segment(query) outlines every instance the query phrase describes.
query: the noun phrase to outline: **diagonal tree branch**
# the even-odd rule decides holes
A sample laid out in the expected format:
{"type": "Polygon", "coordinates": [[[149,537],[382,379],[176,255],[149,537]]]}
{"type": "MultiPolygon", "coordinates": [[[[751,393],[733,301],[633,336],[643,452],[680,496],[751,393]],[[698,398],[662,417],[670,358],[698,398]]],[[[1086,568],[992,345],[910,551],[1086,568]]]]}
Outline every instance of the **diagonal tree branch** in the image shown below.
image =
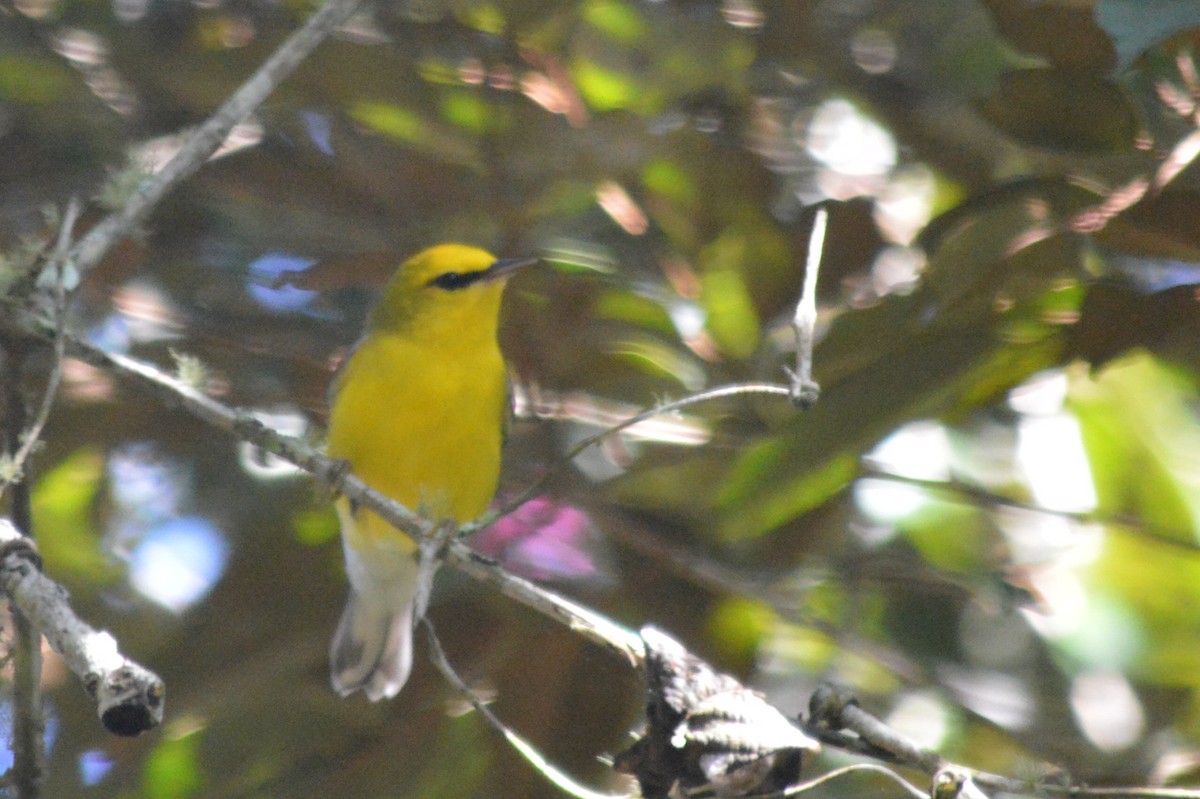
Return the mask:
{"type": "MultiPolygon", "coordinates": [[[[248,413],[225,405],[178,379],[142,361],[100,349],[69,336],[66,347],[68,355],[131,379],[137,386],[154,394],[168,404],[177,405],[211,426],[231,434],[295,465],[312,475],[321,485],[371,510],[417,541],[423,541],[433,534],[436,525],[397,502],[371,488],[348,470],[343,462],[332,460],[301,441],[273,430],[248,413]]],[[[461,541],[453,540],[446,545],[445,562],[477,579],[494,586],[504,594],[604,646],[632,665],[639,665],[644,655],[640,636],[581,605],[505,571],[493,561],[477,554],[461,541]]]]}
{"type": "Polygon", "coordinates": [[[34,629],[45,635],[52,648],[62,655],[69,668],[80,678],[89,694],[97,703],[98,714],[107,730],[122,736],[133,736],[157,726],[162,720],[165,691],[164,683],[157,675],[122,655],[118,650],[116,641],[110,634],[93,629],[77,617],[67,603],[67,591],[42,573],[40,560],[32,541],[26,537],[8,519],[0,519],[0,588],[34,629]]]}
{"type": "Polygon", "coordinates": [[[303,26],[289,37],[263,64],[214,114],[192,133],[171,161],[145,182],[123,206],[100,222],[72,248],[68,261],[80,279],[98,264],[112,247],[132,234],[170,190],[194,173],[220,146],[234,126],[241,122],[271,94],[279,84],[337,28],[351,17],[363,0],[328,0],[303,26]]]}

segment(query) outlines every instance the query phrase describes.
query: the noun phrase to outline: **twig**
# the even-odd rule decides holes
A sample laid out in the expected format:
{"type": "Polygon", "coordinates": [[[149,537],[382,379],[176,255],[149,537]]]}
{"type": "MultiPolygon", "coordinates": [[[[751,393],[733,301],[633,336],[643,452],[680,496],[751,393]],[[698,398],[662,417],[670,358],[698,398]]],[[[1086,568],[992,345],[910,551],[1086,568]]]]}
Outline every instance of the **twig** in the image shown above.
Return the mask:
{"type": "MultiPolygon", "coordinates": [[[[676,412],[690,406],[726,397],[756,394],[791,397],[790,387],[777,384],[752,382],[729,384],[688,396],[681,399],[659,405],[628,417],[583,439],[559,458],[559,463],[568,463],[592,446],[615,434],[654,417],[676,412]]],[[[460,531],[464,534],[470,534],[491,524],[497,519],[510,513],[533,498],[554,470],[549,468],[544,475],[538,478],[516,497],[497,510],[489,512],[474,523],[461,526],[460,531]]]]}
{"type": "Polygon", "coordinates": [[[920,789],[889,768],[875,764],[865,763],[857,763],[838,768],[806,782],[791,786],[784,790],[774,794],[763,794],[755,796],[751,799],[783,799],[797,796],[832,780],[857,772],[867,772],[880,774],[899,784],[913,799],[929,799],[929,794],[920,789]]]}
{"type": "Polygon", "coordinates": [[[1198,799],[1200,795],[1200,790],[1196,789],[1160,787],[1104,787],[1072,786],[1065,788],[1048,787],[1043,789],[1049,792],[1076,797],[1133,797],[1137,799],[1198,799]]]}
{"type": "Polygon", "coordinates": [[[285,78],[337,27],[349,19],[363,0],[328,0],[302,27],[290,36],[234,94],[207,120],[194,131],[173,158],[141,187],[122,207],[105,218],[75,245],[68,261],[80,278],[96,266],[113,246],[131,235],[172,188],[195,172],[220,146],[231,130],[264,101],[285,78]]]}
{"type": "Polygon", "coordinates": [[[827,221],[827,209],[823,206],[817,209],[808,249],[802,293],[797,305],[792,324],[795,332],[797,349],[795,370],[785,369],[791,381],[789,396],[794,405],[806,411],[817,401],[820,391],[819,385],[812,379],[812,365],[816,318],[816,289],[819,269],[822,258],[827,221]]]}
{"type": "Polygon", "coordinates": [[[1091,511],[1073,511],[1051,508],[999,494],[957,479],[939,480],[912,477],[888,471],[869,459],[863,459],[858,477],[885,480],[943,494],[952,494],[978,504],[1006,508],[1057,517],[1081,524],[1093,523],[1117,527],[1131,528],[1157,542],[1193,553],[1200,550],[1200,546],[1189,540],[1192,533],[1158,525],[1126,514],[1108,514],[1091,511]]]}
{"type": "Polygon", "coordinates": [[[422,622],[427,634],[432,661],[444,677],[489,724],[504,737],[531,766],[554,785],[568,794],[579,799],[630,799],[631,794],[609,794],[595,791],[581,784],[544,758],[536,748],[504,723],[473,692],[465,683],[450,664],[434,628],[428,618],[423,618],[422,622]]]}
{"type": "Polygon", "coordinates": [[[12,656],[13,678],[13,708],[11,746],[13,761],[11,772],[12,785],[17,799],[35,799],[40,795],[45,763],[44,723],[43,706],[40,685],[42,662],[40,647],[42,637],[34,625],[14,600],[10,604],[13,629],[12,656]]]}
{"type": "Polygon", "coordinates": [[[507,596],[544,615],[604,647],[632,666],[640,667],[645,655],[641,640],[637,634],[589,608],[507,572],[495,562],[476,553],[461,541],[453,541],[447,546],[446,561],[463,573],[495,587],[507,596]]]}
{"type": "Polygon", "coordinates": [[[917,768],[932,776],[946,764],[937,754],[923,750],[909,739],[861,708],[851,691],[825,682],[816,688],[810,700],[810,716],[808,724],[810,731],[817,733],[849,731],[854,733],[869,746],[863,753],[890,760],[899,764],[917,768]]]}
{"type": "MultiPolygon", "coordinates": [[[[41,676],[41,638],[27,614],[9,594],[13,633],[11,650],[13,667],[13,703],[11,745],[13,764],[11,771],[12,785],[18,799],[36,799],[39,795],[45,764],[44,721],[40,688],[41,676]]],[[[28,343],[9,339],[6,343],[5,350],[7,378],[5,431],[6,447],[10,451],[15,450],[26,426],[26,406],[21,386],[23,370],[28,343]]],[[[13,519],[25,530],[31,530],[31,500],[28,482],[18,478],[11,498],[13,519]]]]}
{"type": "Polygon", "coordinates": [[[81,680],[89,694],[97,702],[98,714],[106,728],[117,735],[132,736],[157,726],[162,720],[165,689],[160,677],[119,653],[116,642],[110,634],[92,628],[78,618],[69,606],[65,589],[44,575],[40,569],[40,560],[32,541],[26,537],[7,519],[0,519],[0,587],[22,614],[45,635],[52,648],[61,655],[68,666],[81,680]]]}
{"type": "MultiPolygon", "coordinates": [[[[73,229],[82,207],[77,197],[72,197],[68,204],[59,228],[55,249],[49,260],[47,269],[52,270],[54,279],[53,317],[55,326],[53,362],[39,409],[31,424],[17,428],[20,444],[13,452],[7,454],[6,474],[0,480],[0,495],[12,484],[23,480],[25,463],[39,442],[42,431],[48,419],[61,380],[64,355],[64,330],[66,311],[66,296],[63,275],[64,262],[67,256],[73,229]]],[[[12,378],[15,386],[18,376],[14,374],[12,378]]]]}

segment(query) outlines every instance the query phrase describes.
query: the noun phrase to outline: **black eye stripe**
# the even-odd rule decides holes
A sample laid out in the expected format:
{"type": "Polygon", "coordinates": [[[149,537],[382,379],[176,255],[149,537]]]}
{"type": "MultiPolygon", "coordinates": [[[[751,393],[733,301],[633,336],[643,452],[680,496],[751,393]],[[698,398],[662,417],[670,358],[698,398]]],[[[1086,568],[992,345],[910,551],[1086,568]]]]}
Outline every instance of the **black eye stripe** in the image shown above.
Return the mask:
{"type": "Polygon", "coordinates": [[[429,281],[428,285],[450,291],[463,288],[477,281],[484,275],[484,270],[464,273],[456,272],[446,272],[436,276],[429,281]]]}

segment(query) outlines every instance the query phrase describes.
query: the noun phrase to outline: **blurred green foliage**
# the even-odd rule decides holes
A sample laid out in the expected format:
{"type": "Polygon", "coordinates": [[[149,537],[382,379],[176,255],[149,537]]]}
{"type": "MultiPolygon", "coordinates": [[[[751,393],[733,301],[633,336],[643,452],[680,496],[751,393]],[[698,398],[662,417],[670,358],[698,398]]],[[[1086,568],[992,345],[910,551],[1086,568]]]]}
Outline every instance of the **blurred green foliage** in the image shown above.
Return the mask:
{"type": "MultiPolygon", "coordinates": [[[[502,339],[526,413],[509,436],[504,494],[548,473],[547,496],[589,514],[592,538],[539,529],[497,548],[511,568],[544,547],[562,590],[629,625],[659,624],[797,713],[817,678],[851,684],[870,708],[952,758],[1016,776],[1060,768],[1092,785],[1196,780],[1178,767],[1200,747],[1200,465],[1199,185],[1182,143],[1195,134],[1194,17],[1173,4],[1081,4],[986,0],[886,0],[877,3],[402,0],[376,4],[282,84],[232,151],[212,161],[157,209],[144,240],[126,243],[85,280],[70,306],[73,330],[172,368],[168,348],[199,358],[221,398],[319,429],[332,369],[356,337],[372,294],[404,256],[437,240],[468,240],[505,255],[542,253],[547,265],[513,280],[502,339]],[[568,467],[559,460],[576,442],[634,409],[736,381],[781,381],[794,359],[791,329],[815,202],[831,211],[819,289],[818,405],[802,414],[781,397],[744,395],[703,404],[590,450],[568,467]],[[1171,156],[1183,167],[1169,183],[1140,194],[1171,156]]],[[[201,425],[74,363],[33,470],[35,526],[48,571],[74,588],[81,612],[168,679],[168,714],[188,724],[119,745],[102,735],[81,692],[52,667],[46,681],[60,713],[47,794],[110,796],[557,796],[422,663],[401,698],[382,706],[338,699],[327,686],[325,659],[343,588],[334,513],[296,474],[268,468],[201,425]],[[143,494],[148,504],[168,493],[228,535],[234,556],[210,595],[180,613],[167,613],[126,580],[140,551],[137,529],[117,526],[110,463],[130,443],[190,470],[143,494]],[[114,767],[91,785],[78,763],[98,750],[114,767]]],[[[117,165],[169,154],[177,132],[202,121],[313,8],[313,3],[30,0],[0,4],[0,248],[8,255],[45,231],[39,205],[93,195],[117,165]]],[[[491,593],[443,573],[432,616],[454,662],[506,720],[568,769],[601,786],[614,780],[596,754],[621,748],[640,711],[641,687],[618,663],[491,593]]],[[[862,785],[832,783],[832,794],[859,795],[862,785]]]]}

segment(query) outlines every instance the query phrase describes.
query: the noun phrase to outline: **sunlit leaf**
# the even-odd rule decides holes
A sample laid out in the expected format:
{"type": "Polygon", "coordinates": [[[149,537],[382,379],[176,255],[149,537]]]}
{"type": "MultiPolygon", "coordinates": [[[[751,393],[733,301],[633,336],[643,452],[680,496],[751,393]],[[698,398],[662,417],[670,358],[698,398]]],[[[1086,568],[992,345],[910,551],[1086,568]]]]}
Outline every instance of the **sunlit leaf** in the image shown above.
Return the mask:
{"type": "Polygon", "coordinates": [[[744,235],[731,229],[702,252],[701,301],[707,313],[706,327],[722,350],[735,357],[747,357],[756,349],[759,337],[759,322],[743,273],[746,267],[750,247],[744,235]]]}
{"type": "Polygon", "coordinates": [[[330,542],[336,539],[339,533],[339,525],[337,516],[330,505],[320,508],[308,508],[300,510],[292,515],[292,527],[297,541],[306,546],[319,546],[330,542]]]}
{"type": "Polygon", "coordinates": [[[350,115],[360,122],[392,138],[409,143],[422,143],[429,137],[429,131],[420,116],[415,113],[394,105],[369,102],[360,102],[350,109],[350,115]]]}
{"type": "Polygon", "coordinates": [[[204,783],[198,749],[201,737],[199,732],[192,732],[180,737],[165,737],[160,740],[146,760],[142,773],[143,795],[149,799],[186,799],[198,795],[204,783]]]}
{"type": "Polygon", "coordinates": [[[1200,628],[1200,609],[1194,601],[1195,587],[1200,579],[1200,554],[1140,536],[1133,530],[1107,535],[1100,559],[1087,571],[1087,582],[1094,593],[1098,613],[1108,617],[1103,623],[1099,618],[1083,623],[1070,644],[1083,661],[1102,661],[1160,683],[1195,686],[1200,683],[1193,669],[1172,669],[1171,664],[1181,653],[1183,641],[1194,658],[1200,653],[1195,631],[1200,628]],[[1173,654],[1166,652],[1162,647],[1177,641],[1173,654]]]}
{"type": "Polygon", "coordinates": [[[704,372],[695,362],[693,358],[653,337],[642,335],[629,335],[614,340],[607,346],[606,351],[623,358],[632,365],[650,374],[669,378],[689,391],[696,391],[704,387],[705,377],[704,372]]]}
{"type": "Polygon", "coordinates": [[[499,35],[503,33],[506,23],[502,10],[491,3],[476,3],[469,6],[465,11],[463,18],[464,22],[469,26],[483,32],[495,35],[499,35]]]}
{"type": "Polygon", "coordinates": [[[674,330],[669,317],[662,305],[648,298],[625,291],[605,291],[597,297],[593,306],[593,313],[596,318],[616,320],[659,332],[668,333],[674,330]]]}
{"type": "Polygon", "coordinates": [[[0,97],[16,103],[43,104],[62,99],[72,86],[70,74],[60,62],[29,58],[18,55],[0,56],[0,97]]]}
{"type": "Polygon", "coordinates": [[[696,190],[692,176],[677,164],[666,160],[658,160],[647,164],[643,170],[642,177],[643,185],[648,189],[658,193],[680,205],[688,205],[693,202],[696,190]]]}
{"type": "Polygon", "coordinates": [[[351,117],[362,124],[398,142],[412,147],[453,164],[475,166],[478,159],[475,148],[471,143],[445,130],[437,129],[414,112],[396,105],[379,102],[361,101],[354,104],[348,112],[351,117]]]}
{"type": "Polygon", "coordinates": [[[1195,532],[1200,520],[1200,502],[1191,486],[1181,482],[1184,464],[1200,446],[1200,423],[1187,407],[1193,388],[1170,371],[1144,355],[1133,355],[1110,364],[1093,384],[1080,384],[1071,396],[1071,407],[1079,421],[1101,510],[1108,513],[1133,515],[1156,527],[1195,542],[1200,539],[1195,532]]]}
{"type": "Polygon", "coordinates": [[[83,448],[73,453],[36,481],[32,495],[32,506],[39,549],[50,571],[60,577],[67,575],[95,584],[104,584],[114,579],[119,571],[114,561],[103,553],[95,520],[95,505],[104,472],[104,456],[94,448],[83,448]]]}
{"type": "Polygon", "coordinates": [[[985,525],[977,509],[964,503],[930,502],[903,522],[902,527],[906,538],[929,565],[937,569],[960,573],[975,573],[988,567],[995,554],[996,541],[989,535],[990,527],[985,525]]]}
{"type": "Polygon", "coordinates": [[[478,93],[465,91],[448,92],[444,97],[442,103],[443,113],[447,120],[456,125],[473,133],[483,133],[489,125],[489,110],[487,105],[478,93]]]}
{"type": "Polygon", "coordinates": [[[777,459],[778,450],[767,443],[745,453],[738,461],[736,470],[732,473],[721,498],[727,510],[738,509],[728,513],[721,531],[723,538],[730,540],[753,537],[782,524],[822,505],[849,483],[857,471],[857,457],[849,453],[837,456],[801,474],[796,474],[785,490],[761,491],[751,488],[747,490],[757,498],[752,503],[732,502],[733,491],[746,490],[745,484],[754,480],[754,474],[772,463],[771,469],[780,470],[782,466],[777,459]]]}
{"type": "Polygon", "coordinates": [[[632,44],[646,33],[647,27],[640,14],[630,5],[619,0],[589,0],[582,10],[582,16],[593,27],[620,43],[632,44]]]}
{"type": "Polygon", "coordinates": [[[729,598],[720,603],[710,615],[707,626],[714,641],[730,656],[737,657],[744,662],[750,662],[762,638],[774,625],[777,621],[773,612],[766,606],[760,602],[744,598],[729,598]]]}
{"type": "Polygon", "coordinates": [[[627,76],[581,56],[572,63],[572,73],[577,87],[589,106],[599,111],[608,111],[629,106],[638,95],[638,88],[635,82],[627,76]]]}

